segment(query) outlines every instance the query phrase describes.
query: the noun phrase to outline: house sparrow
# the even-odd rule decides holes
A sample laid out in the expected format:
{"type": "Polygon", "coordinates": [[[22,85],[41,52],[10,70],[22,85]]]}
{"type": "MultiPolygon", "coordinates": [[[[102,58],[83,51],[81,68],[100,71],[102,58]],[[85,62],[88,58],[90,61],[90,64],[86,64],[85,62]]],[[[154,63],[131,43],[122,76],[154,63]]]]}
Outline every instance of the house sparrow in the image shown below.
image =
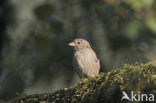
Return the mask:
{"type": "Polygon", "coordinates": [[[78,38],[76,39],[72,42],[67,45],[74,47],[75,53],[74,51],[73,61],[73,65],[76,71],[76,72],[80,78],[80,79],[85,78],[89,78],[94,76],[98,74],[99,74],[100,65],[99,60],[96,55],[94,51],[91,47],[88,41],[84,39],[78,38]]]}

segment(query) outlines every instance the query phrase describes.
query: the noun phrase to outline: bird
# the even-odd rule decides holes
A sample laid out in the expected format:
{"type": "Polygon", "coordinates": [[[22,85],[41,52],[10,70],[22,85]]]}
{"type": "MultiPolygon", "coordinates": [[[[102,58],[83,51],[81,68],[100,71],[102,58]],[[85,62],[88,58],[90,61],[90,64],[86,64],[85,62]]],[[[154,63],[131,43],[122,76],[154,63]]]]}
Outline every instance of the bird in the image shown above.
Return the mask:
{"type": "Polygon", "coordinates": [[[73,62],[73,66],[80,79],[86,78],[90,78],[95,76],[95,75],[99,74],[100,67],[100,63],[98,58],[97,57],[95,52],[94,51],[91,47],[88,41],[84,39],[81,38],[77,38],[75,39],[71,42],[68,45],[74,48],[73,62]]]}

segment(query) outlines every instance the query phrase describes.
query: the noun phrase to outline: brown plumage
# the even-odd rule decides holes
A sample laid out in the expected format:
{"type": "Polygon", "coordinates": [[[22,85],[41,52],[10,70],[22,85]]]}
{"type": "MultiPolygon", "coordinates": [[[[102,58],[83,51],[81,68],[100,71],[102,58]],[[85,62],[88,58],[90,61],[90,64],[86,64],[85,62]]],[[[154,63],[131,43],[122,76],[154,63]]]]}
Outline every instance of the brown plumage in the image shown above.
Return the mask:
{"type": "Polygon", "coordinates": [[[80,78],[80,79],[85,77],[88,78],[92,77],[98,74],[99,74],[99,72],[100,66],[99,61],[94,51],[91,47],[89,43],[89,42],[84,39],[83,39],[77,38],[79,39],[76,39],[72,42],[67,45],[74,47],[75,53],[74,51],[73,61],[73,65],[77,73],[80,78]]]}

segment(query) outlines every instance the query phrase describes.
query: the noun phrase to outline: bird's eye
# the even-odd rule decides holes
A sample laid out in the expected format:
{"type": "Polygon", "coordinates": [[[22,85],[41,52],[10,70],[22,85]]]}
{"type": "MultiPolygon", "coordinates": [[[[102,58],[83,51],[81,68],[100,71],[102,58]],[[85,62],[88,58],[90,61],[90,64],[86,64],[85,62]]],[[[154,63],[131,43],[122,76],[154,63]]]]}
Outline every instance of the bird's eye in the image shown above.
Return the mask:
{"type": "Polygon", "coordinates": [[[77,44],[80,44],[80,41],[78,41],[77,44]]]}

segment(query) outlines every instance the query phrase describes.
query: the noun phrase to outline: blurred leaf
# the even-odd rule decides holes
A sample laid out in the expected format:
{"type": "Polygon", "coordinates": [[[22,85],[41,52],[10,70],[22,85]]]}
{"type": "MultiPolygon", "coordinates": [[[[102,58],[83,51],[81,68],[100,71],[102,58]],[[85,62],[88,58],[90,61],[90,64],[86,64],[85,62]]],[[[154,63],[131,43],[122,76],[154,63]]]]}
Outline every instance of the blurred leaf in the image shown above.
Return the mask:
{"type": "Polygon", "coordinates": [[[49,22],[52,28],[52,30],[54,33],[61,34],[63,31],[63,26],[62,22],[54,18],[51,18],[50,22],[49,22]]]}
{"type": "Polygon", "coordinates": [[[34,12],[37,17],[42,20],[53,14],[54,10],[53,6],[54,5],[50,4],[45,3],[45,4],[39,6],[35,8],[34,12]]]}
{"type": "Polygon", "coordinates": [[[150,7],[154,1],[155,0],[126,0],[127,3],[130,4],[135,11],[140,11],[141,9],[150,7]]]}
{"type": "Polygon", "coordinates": [[[126,26],[125,27],[125,34],[129,39],[134,40],[138,37],[140,28],[141,28],[142,24],[143,23],[138,20],[134,20],[132,21],[126,26]]]}
{"type": "Polygon", "coordinates": [[[38,54],[38,58],[42,59],[40,60],[47,58],[51,55],[52,51],[52,48],[51,39],[45,36],[41,35],[38,35],[34,37],[36,43],[38,47],[39,47],[37,52],[38,54]]]}
{"type": "Polygon", "coordinates": [[[7,55],[4,60],[4,66],[5,70],[11,71],[15,72],[19,70],[21,68],[19,68],[21,64],[21,60],[20,62],[17,54],[18,51],[14,50],[16,51],[11,51],[11,53],[7,54],[7,55]]]}
{"type": "Polygon", "coordinates": [[[146,22],[147,26],[150,30],[156,34],[156,18],[153,16],[148,16],[145,22],[146,22]]]}

